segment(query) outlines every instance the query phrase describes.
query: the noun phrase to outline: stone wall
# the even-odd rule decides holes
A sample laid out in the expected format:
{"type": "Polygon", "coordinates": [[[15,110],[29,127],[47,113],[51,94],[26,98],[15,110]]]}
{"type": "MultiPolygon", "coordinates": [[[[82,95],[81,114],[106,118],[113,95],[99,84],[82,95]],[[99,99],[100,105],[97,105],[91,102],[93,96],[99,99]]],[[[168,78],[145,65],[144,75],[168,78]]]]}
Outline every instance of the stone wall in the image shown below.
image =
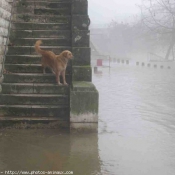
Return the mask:
{"type": "Polygon", "coordinates": [[[0,0],[0,72],[1,70],[2,65],[2,61],[4,53],[4,52],[6,41],[6,40],[8,33],[9,22],[11,14],[11,6],[10,1],[6,0],[0,0]]]}

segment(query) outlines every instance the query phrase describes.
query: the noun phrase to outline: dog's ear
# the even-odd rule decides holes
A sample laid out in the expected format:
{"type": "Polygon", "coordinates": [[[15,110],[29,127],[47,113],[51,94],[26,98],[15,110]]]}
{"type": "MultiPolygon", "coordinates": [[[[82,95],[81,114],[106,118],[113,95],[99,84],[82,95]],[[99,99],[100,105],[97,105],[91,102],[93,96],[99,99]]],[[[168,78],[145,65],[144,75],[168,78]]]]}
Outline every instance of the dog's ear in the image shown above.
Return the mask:
{"type": "Polygon", "coordinates": [[[66,59],[68,55],[68,51],[63,51],[62,53],[63,57],[66,57],[66,59]]]}

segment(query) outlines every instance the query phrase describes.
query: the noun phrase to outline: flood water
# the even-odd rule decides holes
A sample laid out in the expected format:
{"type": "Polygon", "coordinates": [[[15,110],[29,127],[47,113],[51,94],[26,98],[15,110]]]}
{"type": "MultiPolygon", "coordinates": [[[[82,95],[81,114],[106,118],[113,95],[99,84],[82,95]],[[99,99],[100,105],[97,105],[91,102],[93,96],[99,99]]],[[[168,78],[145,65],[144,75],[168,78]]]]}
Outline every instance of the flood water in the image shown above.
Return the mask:
{"type": "Polygon", "coordinates": [[[99,92],[99,120],[98,133],[61,133],[56,130],[5,130],[0,132],[0,172],[5,174],[5,170],[50,171],[73,171],[75,175],[174,175],[175,169],[175,71],[166,69],[161,69],[147,68],[125,65],[120,66],[114,65],[111,69],[105,68],[100,69],[103,73],[93,74],[93,82],[96,86],[99,92]]]}

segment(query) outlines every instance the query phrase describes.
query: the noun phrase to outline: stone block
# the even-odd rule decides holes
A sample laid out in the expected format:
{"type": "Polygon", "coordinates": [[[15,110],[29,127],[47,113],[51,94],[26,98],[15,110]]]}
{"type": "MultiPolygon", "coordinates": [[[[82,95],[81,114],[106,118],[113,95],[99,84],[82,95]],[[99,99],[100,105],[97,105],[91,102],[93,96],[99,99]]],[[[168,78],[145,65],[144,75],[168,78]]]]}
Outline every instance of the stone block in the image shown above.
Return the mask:
{"type": "Polygon", "coordinates": [[[88,47],[73,47],[72,50],[73,56],[74,54],[73,65],[76,66],[81,66],[90,65],[91,49],[88,47]]]}
{"type": "Polygon", "coordinates": [[[72,46],[75,47],[89,47],[90,37],[90,31],[88,30],[76,30],[72,31],[72,46]]]}
{"type": "Polygon", "coordinates": [[[73,88],[70,93],[70,105],[71,109],[70,114],[70,122],[73,123],[94,123],[98,122],[98,102],[99,96],[98,92],[93,84],[89,82],[73,82],[73,88]]]}
{"type": "Polygon", "coordinates": [[[52,9],[48,8],[49,9],[41,8],[37,8],[39,9],[34,9],[34,14],[41,15],[46,15],[44,14],[51,15],[71,15],[71,12],[69,8],[61,8],[57,9],[51,8],[52,9]]]}
{"type": "Polygon", "coordinates": [[[66,95],[47,94],[28,94],[1,94],[0,97],[0,105],[6,104],[7,105],[14,105],[12,104],[19,105],[68,105],[68,96],[66,95]]]}
{"type": "Polygon", "coordinates": [[[68,16],[47,15],[39,15],[23,14],[14,14],[12,18],[13,21],[20,22],[26,22],[41,23],[69,23],[70,21],[70,17],[68,16]]]}
{"type": "Polygon", "coordinates": [[[72,80],[75,81],[87,81],[91,82],[92,80],[92,71],[91,66],[73,66],[72,75],[72,80]]]}
{"type": "Polygon", "coordinates": [[[87,15],[88,13],[88,4],[87,0],[73,0],[72,3],[72,14],[76,14],[87,15]]]}
{"type": "Polygon", "coordinates": [[[72,18],[72,30],[88,30],[90,23],[90,18],[86,15],[73,15],[72,18]]]}

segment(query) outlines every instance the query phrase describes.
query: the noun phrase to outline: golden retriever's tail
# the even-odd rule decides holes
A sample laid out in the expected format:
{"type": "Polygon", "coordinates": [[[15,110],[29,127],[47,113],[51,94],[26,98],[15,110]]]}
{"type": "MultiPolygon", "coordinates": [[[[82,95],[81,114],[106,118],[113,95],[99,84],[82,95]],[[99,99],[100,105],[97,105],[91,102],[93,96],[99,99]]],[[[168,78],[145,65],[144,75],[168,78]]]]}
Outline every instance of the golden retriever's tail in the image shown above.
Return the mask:
{"type": "Polygon", "coordinates": [[[40,46],[42,43],[41,39],[40,41],[39,39],[37,42],[36,40],[35,46],[35,50],[37,53],[44,54],[45,51],[40,48],[40,46]]]}

